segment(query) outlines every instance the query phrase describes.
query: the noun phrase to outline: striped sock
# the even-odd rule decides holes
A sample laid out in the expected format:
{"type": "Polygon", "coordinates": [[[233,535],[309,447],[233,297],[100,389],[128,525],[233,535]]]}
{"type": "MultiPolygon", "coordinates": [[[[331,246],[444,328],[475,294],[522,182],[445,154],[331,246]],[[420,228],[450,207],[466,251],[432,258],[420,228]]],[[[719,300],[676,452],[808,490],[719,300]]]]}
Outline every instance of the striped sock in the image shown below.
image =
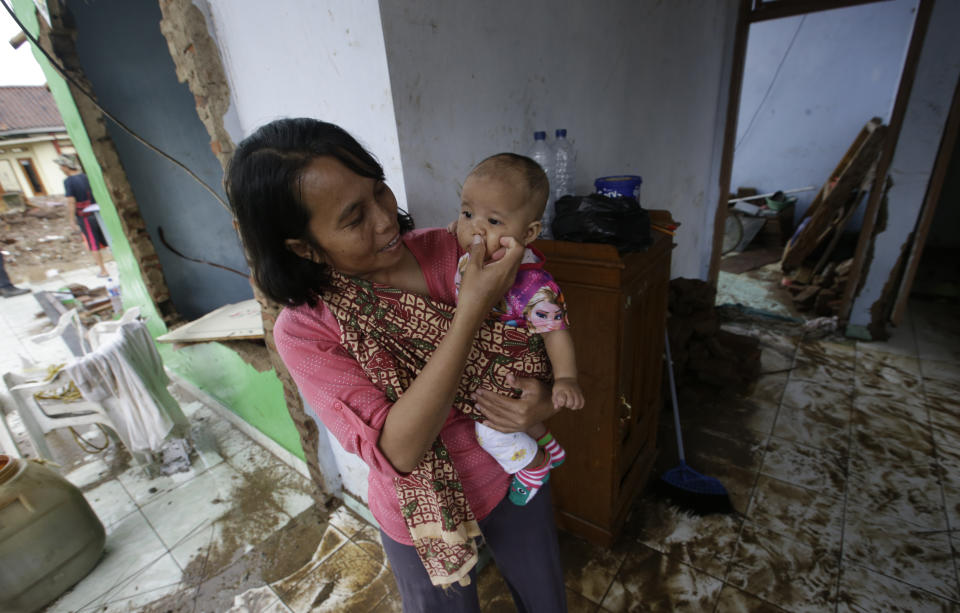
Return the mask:
{"type": "Polygon", "coordinates": [[[551,459],[550,466],[551,469],[560,466],[565,460],[566,455],[564,450],[557,442],[549,430],[541,438],[537,440],[537,444],[545,449],[546,452],[549,453],[551,459]]]}
{"type": "Polygon", "coordinates": [[[536,494],[543,485],[549,478],[549,472],[551,468],[550,457],[548,453],[544,461],[541,466],[533,468],[526,468],[515,473],[510,487],[509,498],[515,505],[522,506],[526,505],[536,494]]]}

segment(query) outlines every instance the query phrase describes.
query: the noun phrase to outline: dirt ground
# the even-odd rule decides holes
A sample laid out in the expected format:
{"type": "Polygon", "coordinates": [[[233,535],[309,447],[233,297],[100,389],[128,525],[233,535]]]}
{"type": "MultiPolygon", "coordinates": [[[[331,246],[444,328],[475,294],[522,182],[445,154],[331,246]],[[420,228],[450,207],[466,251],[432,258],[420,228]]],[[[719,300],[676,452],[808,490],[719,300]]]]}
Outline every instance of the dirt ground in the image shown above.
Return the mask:
{"type": "MultiPolygon", "coordinates": [[[[70,218],[64,200],[55,198],[33,198],[25,209],[14,209],[0,213],[0,248],[3,252],[4,267],[14,284],[29,282],[40,282],[47,278],[47,270],[65,271],[94,266],[96,262],[92,254],[86,247],[75,221],[70,218]]],[[[108,248],[104,253],[104,261],[112,261],[112,256],[108,248]]]]}

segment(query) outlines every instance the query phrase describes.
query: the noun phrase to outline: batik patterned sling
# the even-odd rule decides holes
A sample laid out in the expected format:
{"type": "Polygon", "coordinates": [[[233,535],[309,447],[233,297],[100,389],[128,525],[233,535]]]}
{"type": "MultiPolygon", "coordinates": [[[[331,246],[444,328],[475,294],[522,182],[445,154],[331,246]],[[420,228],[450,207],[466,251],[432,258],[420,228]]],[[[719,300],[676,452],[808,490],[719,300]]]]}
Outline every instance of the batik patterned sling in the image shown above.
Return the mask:
{"type": "MultiPolygon", "coordinates": [[[[396,401],[419,374],[449,328],[454,314],[454,307],[433,301],[427,297],[332,273],[333,290],[323,295],[323,300],[340,324],[342,345],[359,363],[367,375],[392,401],[396,401]]],[[[418,553],[434,585],[469,584],[469,572],[478,559],[475,538],[480,535],[479,526],[464,494],[461,481],[439,436],[412,473],[394,480],[401,511],[418,553]]],[[[506,326],[491,319],[484,323],[475,340],[454,399],[454,408],[477,420],[483,418],[469,397],[479,387],[507,394],[516,393],[505,382],[507,373],[549,380],[550,368],[541,337],[518,328],[506,326]]]]}

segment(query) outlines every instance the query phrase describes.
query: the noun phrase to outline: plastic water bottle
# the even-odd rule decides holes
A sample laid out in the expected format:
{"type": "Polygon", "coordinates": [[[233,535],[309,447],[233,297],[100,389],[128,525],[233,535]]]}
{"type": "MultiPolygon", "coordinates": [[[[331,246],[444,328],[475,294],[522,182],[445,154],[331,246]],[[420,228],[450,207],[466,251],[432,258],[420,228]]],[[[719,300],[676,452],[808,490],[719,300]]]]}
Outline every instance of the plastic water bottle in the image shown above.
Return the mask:
{"type": "Polygon", "coordinates": [[[566,195],[574,194],[574,184],[576,160],[576,153],[570,141],[566,137],[567,129],[557,129],[554,147],[554,161],[553,200],[555,201],[566,195]]]}
{"type": "Polygon", "coordinates": [[[544,238],[552,238],[553,204],[552,199],[554,180],[554,153],[550,146],[546,143],[546,131],[538,131],[534,133],[534,144],[530,152],[530,157],[540,165],[546,174],[549,182],[547,206],[541,221],[542,225],[541,236],[544,238]]]}
{"type": "Polygon", "coordinates": [[[120,293],[120,284],[111,278],[108,278],[106,288],[112,307],[115,313],[123,313],[123,308],[120,293]]]}

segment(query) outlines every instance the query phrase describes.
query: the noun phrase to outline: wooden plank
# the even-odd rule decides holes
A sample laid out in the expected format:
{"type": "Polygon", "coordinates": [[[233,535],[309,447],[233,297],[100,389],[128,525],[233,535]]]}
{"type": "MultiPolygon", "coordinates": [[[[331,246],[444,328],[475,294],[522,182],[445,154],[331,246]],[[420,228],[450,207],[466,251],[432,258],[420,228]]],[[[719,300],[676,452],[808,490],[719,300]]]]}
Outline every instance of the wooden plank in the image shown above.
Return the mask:
{"type": "Polygon", "coordinates": [[[831,228],[833,234],[828,244],[813,270],[814,275],[819,274],[824,268],[843,234],[844,229],[859,208],[860,203],[867,192],[865,185],[862,185],[856,196],[852,201],[848,209],[831,228]]]}
{"type": "Polygon", "coordinates": [[[865,138],[858,137],[854,142],[859,144],[854,154],[838,176],[829,178],[821,192],[823,198],[819,205],[809,217],[805,227],[788,245],[784,252],[781,267],[784,272],[789,272],[801,264],[818,245],[822,235],[839,208],[849,200],[851,190],[862,182],[881,150],[887,129],[878,118],[872,118],[864,128],[867,133],[865,138]]]}
{"type": "Polygon", "coordinates": [[[944,181],[947,173],[960,131],[960,81],[958,81],[949,113],[946,126],[925,199],[904,274],[890,319],[894,325],[899,325],[902,320],[930,228],[932,224],[944,181]]]}
{"type": "Polygon", "coordinates": [[[253,299],[238,303],[225,305],[191,322],[157,338],[160,342],[196,342],[259,339],[264,338],[264,331],[259,302],[253,299]]]}
{"type": "Polygon", "coordinates": [[[859,289],[860,281],[868,249],[873,240],[873,232],[881,200],[885,193],[884,186],[903,122],[933,6],[933,0],[920,0],[896,97],[889,126],[889,132],[878,163],[875,177],[868,201],[852,266],[838,314],[841,320],[848,320],[853,300],[859,289]]]}
{"type": "Polygon", "coordinates": [[[840,176],[840,175],[853,159],[856,153],[863,144],[868,134],[866,125],[859,133],[838,164],[830,174],[828,179],[821,188],[817,195],[808,207],[804,216],[812,216],[818,209],[829,188],[832,181],[840,176]]]}
{"type": "Polygon", "coordinates": [[[735,145],[748,35],[749,31],[749,15],[751,8],[750,0],[741,0],[738,13],[734,42],[734,49],[731,70],[729,95],[727,105],[726,122],[719,177],[720,196],[714,213],[713,234],[713,242],[707,280],[711,286],[716,287],[719,274],[719,267],[726,221],[735,145]]]}

